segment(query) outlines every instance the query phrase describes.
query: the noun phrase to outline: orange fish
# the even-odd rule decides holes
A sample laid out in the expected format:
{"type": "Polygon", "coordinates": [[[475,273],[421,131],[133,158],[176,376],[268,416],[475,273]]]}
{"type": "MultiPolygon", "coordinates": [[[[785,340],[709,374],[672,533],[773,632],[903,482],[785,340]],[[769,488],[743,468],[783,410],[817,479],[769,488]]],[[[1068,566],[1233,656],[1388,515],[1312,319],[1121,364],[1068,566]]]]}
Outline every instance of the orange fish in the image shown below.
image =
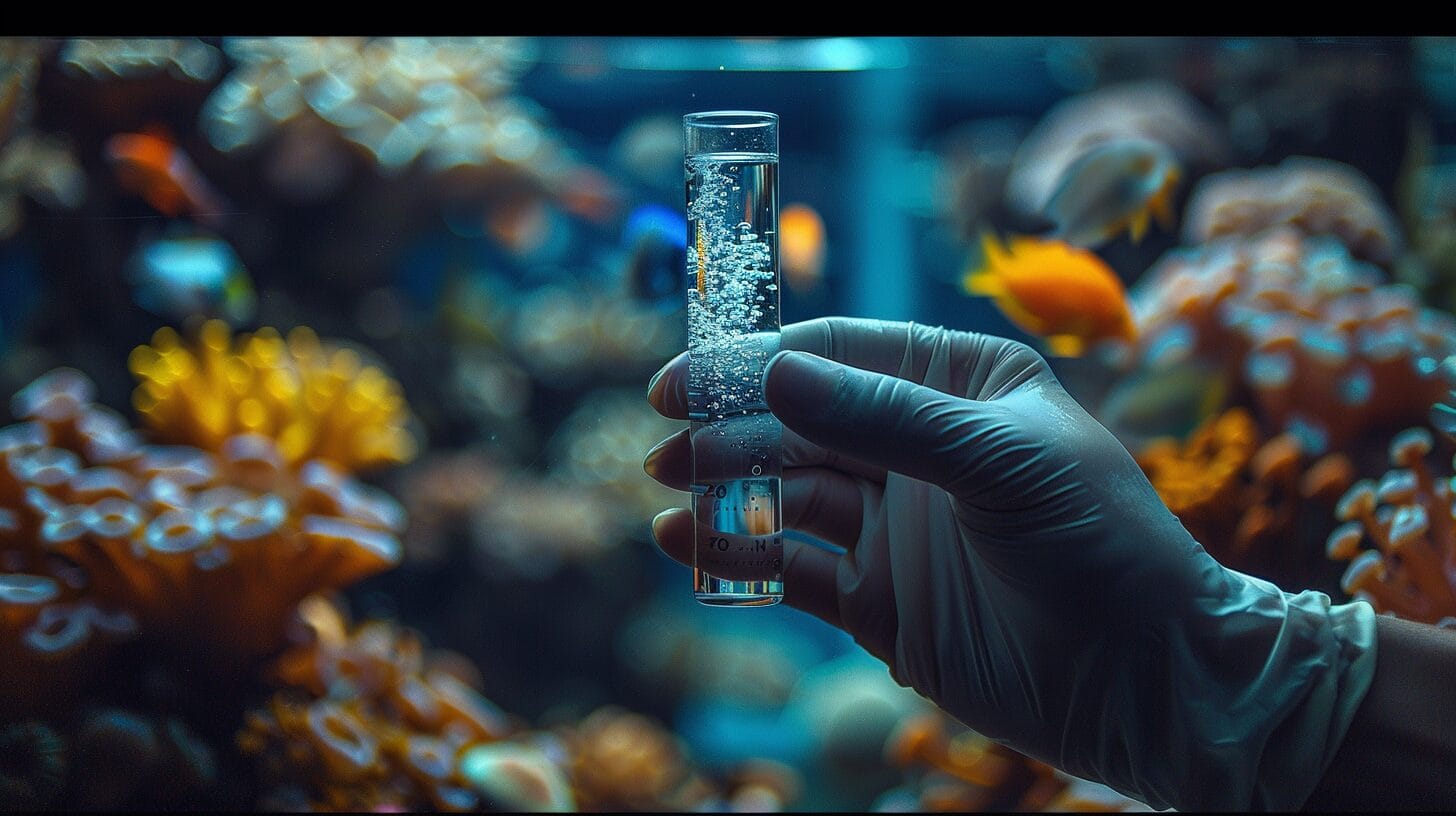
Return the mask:
{"type": "Polygon", "coordinates": [[[120,133],[108,138],[105,149],[107,157],[114,165],[118,180],[129,189],[139,195],[158,211],[169,217],[191,215],[208,222],[217,222],[228,207],[221,196],[208,184],[194,164],[169,136],[159,131],[151,130],[141,133],[120,133]]]}
{"type": "Polygon", "coordinates": [[[1032,237],[1012,237],[1007,248],[993,236],[985,235],[982,241],[984,254],[983,267],[964,276],[963,286],[972,294],[988,296],[1011,322],[1046,341],[1049,351],[1056,356],[1079,356],[1100,340],[1118,339],[1130,342],[1136,339],[1136,330],[1124,286],[1110,267],[1094,253],[1061,240],[1032,237]]]}
{"type": "Polygon", "coordinates": [[[782,271],[791,288],[797,291],[806,292],[812,290],[822,278],[826,251],[825,229],[823,221],[815,210],[807,205],[797,203],[787,205],[781,210],[779,218],[779,248],[782,271]]]}

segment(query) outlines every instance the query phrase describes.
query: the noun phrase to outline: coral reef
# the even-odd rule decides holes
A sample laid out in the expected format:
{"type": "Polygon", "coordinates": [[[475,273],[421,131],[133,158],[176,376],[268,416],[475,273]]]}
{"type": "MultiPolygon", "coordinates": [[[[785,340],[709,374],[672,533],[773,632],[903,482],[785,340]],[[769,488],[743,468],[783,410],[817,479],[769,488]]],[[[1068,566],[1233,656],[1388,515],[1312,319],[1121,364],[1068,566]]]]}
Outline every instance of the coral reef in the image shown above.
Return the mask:
{"type": "Polygon", "coordinates": [[[459,811],[476,809],[482,802],[459,765],[462,752],[476,744],[496,742],[520,727],[481,695],[458,667],[469,664],[451,654],[427,655],[418,633],[385,621],[370,621],[353,628],[337,604],[318,596],[301,603],[298,613],[308,632],[273,664],[269,674],[282,688],[263,707],[250,711],[236,741],[241,752],[257,761],[266,791],[261,804],[335,811],[399,808],[459,811]]]}
{"type": "Polygon", "coordinates": [[[1335,514],[1342,523],[1328,536],[1327,551],[1330,558],[1349,561],[1341,582],[1343,589],[1352,596],[1369,601],[1378,611],[1391,613],[1403,618],[1456,628],[1456,529],[1451,512],[1453,482],[1447,477],[1436,477],[1425,461],[1433,446],[1432,434],[1423,427],[1413,427],[1394,437],[1389,447],[1391,469],[1378,480],[1363,479],[1353,485],[1340,500],[1335,514]],[[1367,537],[1375,545],[1373,549],[1360,547],[1367,537]]]}
{"type": "Polygon", "coordinates": [[[1039,761],[1033,760],[967,729],[942,712],[936,711],[904,720],[885,743],[885,760],[891,765],[905,770],[914,780],[896,792],[907,794],[909,809],[930,812],[995,812],[999,811],[1100,812],[1147,810],[1146,806],[1101,786],[1071,777],[1039,761]]]}
{"type": "Polygon", "coordinates": [[[164,71],[172,76],[190,81],[208,81],[215,77],[221,66],[221,55],[216,48],[195,38],[96,38],[67,40],[60,49],[59,62],[64,70],[99,80],[120,78],[127,79],[146,76],[164,71]]]}
{"type": "Polygon", "coordinates": [[[580,722],[564,730],[563,740],[568,757],[569,776],[578,806],[584,811],[602,812],[621,811],[692,811],[717,793],[714,783],[692,766],[677,737],[650,718],[611,705],[595,711],[580,722]]]}
{"type": "Polygon", "coordinates": [[[135,348],[128,363],[139,382],[133,396],[134,407],[160,441],[196,446],[218,454],[238,434],[260,435],[273,441],[284,464],[293,469],[309,461],[322,461],[351,473],[411,459],[417,444],[405,426],[410,415],[398,385],[376,366],[362,364],[359,353],[346,347],[329,351],[310,328],[299,326],[290,331],[286,340],[272,327],[234,337],[226,322],[212,319],[201,326],[196,344],[185,343],[176,331],[166,326],[155,333],[150,344],[135,348]]]}
{"type": "Polygon", "coordinates": [[[1356,258],[1388,266],[1402,251],[1400,224],[1375,185],[1356,168],[1333,160],[1297,156],[1285,159],[1278,167],[1226,170],[1203,178],[1192,192],[1186,208],[1183,225],[1184,240],[1197,245],[1225,235],[1253,236],[1275,225],[1290,225],[1309,235],[1331,235],[1339,239],[1356,258]]]}
{"type": "Polygon", "coordinates": [[[1249,411],[1235,406],[1201,425],[1186,440],[1159,439],[1142,448],[1135,457],[1167,506],[1220,563],[1237,569],[1297,584],[1309,584],[1306,567],[1318,561],[1316,551],[1304,545],[1315,541],[1328,531],[1328,512],[1354,480],[1354,465],[1344,452],[1332,452],[1316,458],[1307,455],[1296,436],[1287,432],[1265,440],[1249,411]]]}
{"type": "Polygon", "coordinates": [[[557,429],[546,448],[554,463],[549,469],[553,478],[562,481],[564,490],[574,492],[579,488],[595,488],[603,493],[622,529],[651,518],[658,510],[681,500],[681,493],[667,488],[647,476],[643,471],[642,455],[658,441],[680,429],[681,424],[664,418],[642,399],[639,388],[626,389],[600,389],[586,395],[557,429]]]}
{"type": "Polygon", "coordinates": [[[135,625],[145,638],[168,647],[176,656],[227,666],[244,664],[282,645],[284,627],[297,602],[314,592],[342,587],[396,564],[400,555],[395,533],[403,527],[402,509],[388,495],[355,481],[330,463],[314,460],[289,469],[273,440],[256,434],[236,434],[220,442],[218,454],[191,447],[144,444],[119,415],[92,403],[93,386],[79,371],[58,369],[15,394],[11,407],[19,423],[1,431],[0,509],[7,527],[3,540],[8,633],[26,624],[27,657],[84,641],[87,630],[128,631],[135,625]]]}
{"type": "Polygon", "coordinates": [[[1373,432],[1388,433],[1422,419],[1443,388],[1436,366],[1456,348],[1456,317],[1423,307],[1409,287],[1382,284],[1378,269],[1354,259],[1347,248],[1333,237],[1307,235],[1286,224],[1249,237],[1229,236],[1166,254],[1130,292],[1140,337],[1133,365],[1161,372],[1197,360],[1225,371],[1233,404],[1249,404],[1268,433],[1293,432],[1308,455],[1344,449],[1373,432]]]}
{"type": "Polygon", "coordinates": [[[39,132],[31,127],[35,105],[34,88],[49,44],[43,39],[17,37],[0,37],[0,239],[10,238],[20,229],[23,213],[23,196],[28,196],[49,208],[72,208],[80,203],[85,193],[85,178],[68,145],[59,139],[39,132]]]}
{"type": "Polygon", "coordinates": [[[601,378],[604,369],[642,373],[664,362],[680,349],[685,339],[681,317],[633,302],[607,291],[589,291],[548,284],[522,296],[508,342],[524,366],[537,378],[566,385],[588,377],[601,378]]]}
{"type": "Polygon", "coordinates": [[[264,141],[276,131],[303,120],[323,121],[347,142],[362,148],[385,170],[398,170],[418,159],[436,171],[458,166],[500,165],[547,178],[560,171],[565,155],[541,122],[541,112],[530,100],[511,94],[516,78],[532,63],[530,41],[519,38],[268,37],[228,39],[222,48],[236,66],[208,99],[200,118],[214,146],[228,152],[264,141]]]}

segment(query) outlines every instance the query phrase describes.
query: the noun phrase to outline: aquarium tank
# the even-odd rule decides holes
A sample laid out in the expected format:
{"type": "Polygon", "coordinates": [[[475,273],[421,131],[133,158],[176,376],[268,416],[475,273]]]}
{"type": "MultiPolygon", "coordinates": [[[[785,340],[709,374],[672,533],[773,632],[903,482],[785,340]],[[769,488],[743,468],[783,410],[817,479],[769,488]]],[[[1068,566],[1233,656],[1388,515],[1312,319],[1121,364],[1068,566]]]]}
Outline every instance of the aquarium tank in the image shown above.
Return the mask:
{"type": "Polygon", "coordinates": [[[1431,485],[1450,479],[1456,420],[1456,37],[209,36],[0,38],[0,650],[0,810],[859,811],[1148,810],[1148,805],[1000,745],[901,684],[846,633],[783,602],[782,541],[811,541],[780,514],[780,430],[755,390],[782,326],[836,314],[1013,337],[1041,351],[1066,389],[1127,448],[1171,512],[1227,567],[1432,625],[1456,624],[1456,534],[1448,523],[1415,530],[1394,555],[1391,514],[1449,516],[1431,485]],[[649,478],[643,461],[689,422],[661,415],[646,398],[656,372],[691,345],[748,367],[718,379],[736,398],[694,391],[693,436],[706,463],[712,428],[732,427],[695,497],[649,478]],[[690,507],[724,553],[700,579],[654,544],[652,521],[664,509],[690,507]],[[774,146],[685,133],[685,117],[727,111],[774,124],[774,146]]]}

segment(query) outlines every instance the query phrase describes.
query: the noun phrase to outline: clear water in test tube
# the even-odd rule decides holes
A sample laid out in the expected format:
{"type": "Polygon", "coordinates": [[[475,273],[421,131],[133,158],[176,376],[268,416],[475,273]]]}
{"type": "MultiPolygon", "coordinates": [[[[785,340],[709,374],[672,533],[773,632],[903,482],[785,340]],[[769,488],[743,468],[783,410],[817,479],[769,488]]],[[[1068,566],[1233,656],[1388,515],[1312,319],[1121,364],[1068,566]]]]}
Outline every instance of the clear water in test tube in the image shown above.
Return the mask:
{"type": "Polygon", "coordinates": [[[781,525],[781,425],[768,409],[762,392],[762,372],[780,346],[780,280],[778,256],[778,115],[752,111],[713,111],[684,116],[687,223],[688,400],[693,464],[692,500],[696,529],[693,577],[695,597],[705,605],[758,606],[779,603],[783,594],[783,541],[781,525]]]}

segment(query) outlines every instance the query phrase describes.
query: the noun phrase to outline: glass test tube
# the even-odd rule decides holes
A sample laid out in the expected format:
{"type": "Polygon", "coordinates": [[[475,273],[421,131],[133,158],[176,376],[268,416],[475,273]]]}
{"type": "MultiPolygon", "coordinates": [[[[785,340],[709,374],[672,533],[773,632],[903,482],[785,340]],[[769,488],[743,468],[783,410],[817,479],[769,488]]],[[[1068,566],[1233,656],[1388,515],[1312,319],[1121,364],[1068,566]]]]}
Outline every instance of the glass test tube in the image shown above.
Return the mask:
{"type": "Polygon", "coordinates": [[[695,597],[705,605],[758,606],[779,603],[783,593],[783,544],[781,524],[781,426],[765,404],[761,375],[780,344],[777,175],[778,163],[777,114],[751,111],[713,111],[684,116],[687,222],[688,404],[693,467],[692,498],[696,531],[693,574],[695,597]]]}

